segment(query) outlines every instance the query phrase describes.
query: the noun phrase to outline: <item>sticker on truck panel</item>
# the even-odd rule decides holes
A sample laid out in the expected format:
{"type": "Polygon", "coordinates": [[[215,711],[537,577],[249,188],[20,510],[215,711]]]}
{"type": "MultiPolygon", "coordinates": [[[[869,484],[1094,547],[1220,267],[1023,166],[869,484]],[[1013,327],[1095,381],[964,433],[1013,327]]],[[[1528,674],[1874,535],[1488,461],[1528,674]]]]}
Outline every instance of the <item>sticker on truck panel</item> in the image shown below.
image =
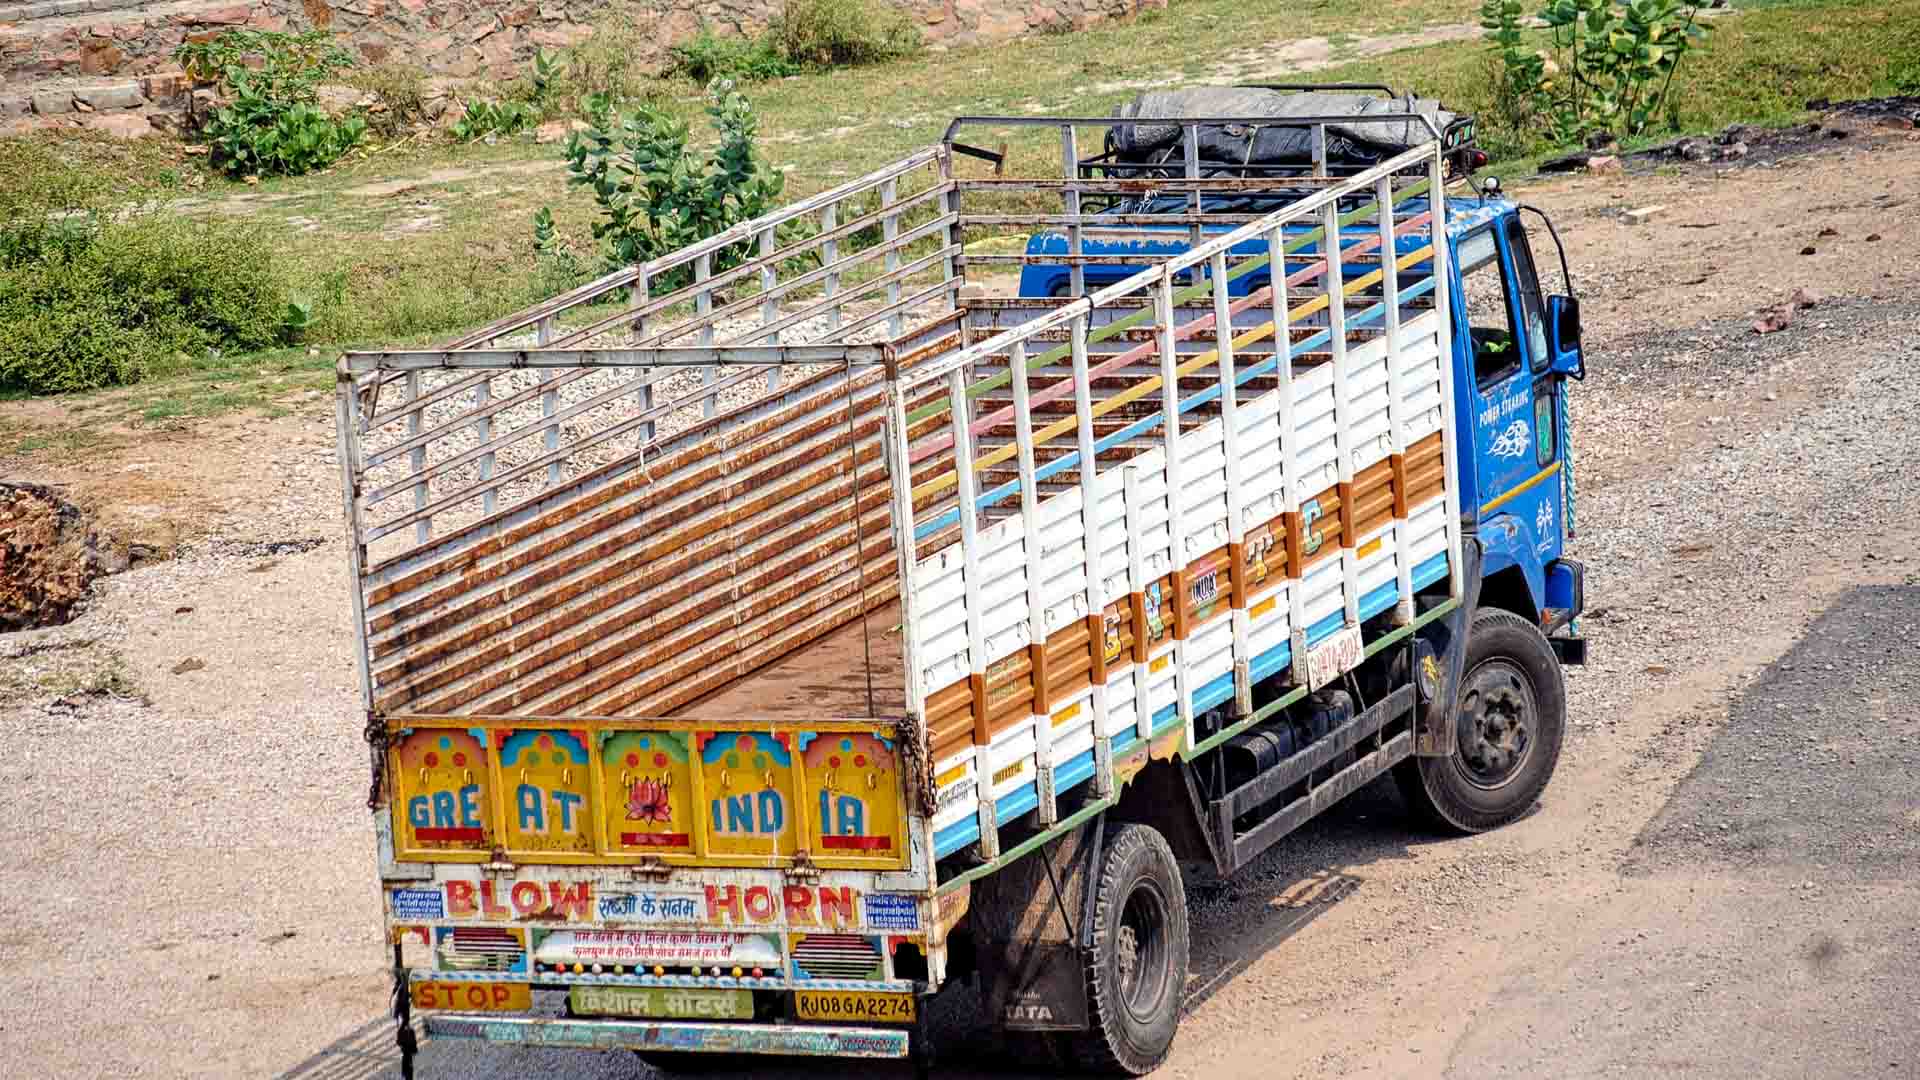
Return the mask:
{"type": "Polygon", "coordinates": [[[870,928],[878,930],[902,930],[909,931],[919,929],[918,905],[913,897],[900,894],[870,894],[865,899],[866,924],[870,928]]]}

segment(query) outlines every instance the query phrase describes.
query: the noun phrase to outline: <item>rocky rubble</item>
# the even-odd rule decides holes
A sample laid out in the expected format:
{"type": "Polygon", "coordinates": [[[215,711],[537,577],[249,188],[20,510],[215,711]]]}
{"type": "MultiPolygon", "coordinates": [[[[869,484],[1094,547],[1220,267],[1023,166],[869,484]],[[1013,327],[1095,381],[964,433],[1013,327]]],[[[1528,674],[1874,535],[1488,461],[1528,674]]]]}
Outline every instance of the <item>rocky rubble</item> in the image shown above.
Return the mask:
{"type": "Polygon", "coordinates": [[[84,512],[46,486],[0,481],[0,632],[64,624],[74,618],[88,597],[95,578],[125,570],[157,554],[143,545],[121,545],[93,530],[84,512]]]}

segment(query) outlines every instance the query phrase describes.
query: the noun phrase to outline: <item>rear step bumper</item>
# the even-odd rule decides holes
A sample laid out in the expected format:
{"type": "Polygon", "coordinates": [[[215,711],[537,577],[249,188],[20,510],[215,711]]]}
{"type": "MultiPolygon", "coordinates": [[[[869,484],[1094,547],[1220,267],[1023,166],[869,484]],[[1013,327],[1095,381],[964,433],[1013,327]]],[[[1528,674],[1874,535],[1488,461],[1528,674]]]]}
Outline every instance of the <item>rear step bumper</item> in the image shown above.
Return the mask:
{"type": "Polygon", "coordinates": [[[612,1019],[557,1018],[433,1012],[424,1018],[428,1039],[464,1039],[511,1045],[601,1050],[614,1049],[684,1053],[722,1053],[877,1058],[905,1058],[908,1053],[908,1032],[901,1029],[612,1019]]]}

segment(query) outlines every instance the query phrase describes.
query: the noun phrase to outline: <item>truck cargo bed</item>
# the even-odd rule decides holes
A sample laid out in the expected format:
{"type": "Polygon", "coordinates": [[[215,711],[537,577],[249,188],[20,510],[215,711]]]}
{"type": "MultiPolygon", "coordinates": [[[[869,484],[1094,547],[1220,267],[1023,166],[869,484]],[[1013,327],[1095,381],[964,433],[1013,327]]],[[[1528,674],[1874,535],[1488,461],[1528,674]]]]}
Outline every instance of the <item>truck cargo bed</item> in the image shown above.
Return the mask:
{"type": "Polygon", "coordinates": [[[670,774],[689,753],[704,824],[669,853],[691,865],[778,868],[798,859],[895,869],[912,849],[913,889],[932,891],[941,858],[997,859],[1001,829],[1052,826],[1064,801],[1109,798],[1144,766],[1256,722],[1254,701],[1301,693],[1357,665],[1366,641],[1414,618],[1416,594],[1445,599],[1460,558],[1442,230],[1447,227],[1441,148],[1414,149],[1360,173],[1289,178],[1295,199],[1274,213],[1209,222],[1200,193],[1255,181],[1200,176],[1198,162],[1147,185],[1195,200],[1166,225],[1121,226],[1081,210],[1080,198],[1142,191],[1144,181],[1084,174],[1064,119],[1065,178],[958,177],[956,143],[943,144],[678,252],[622,270],[437,349],[353,354],[342,359],[338,416],[370,731],[408,792],[434,786],[424,833],[396,809],[392,828],[426,861],[482,860],[491,836],[521,827],[505,759],[531,738],[544,768],[569,760],[545,783],[608,823],[563,841],[576,861],[643,859],[652,834],[619,815],[660,810],[640,786],[651,759],[670,774]],[[1084,233],[1131,231],[1143,266],[1116,284],[1049,297],[997,295],[964,277],[970,259],[1078,264],[1084,233]],[[469,731],[497,786],[494,825],[444,830],[437,815],[481,780],[427,761],[420,731],[469,731]],[[1066,254],[968,255],[967,228],[1003,226],[1009,204],[1058,197],[1066,254]],[[828,813],[879,791],[879,761],[897,764],[898,803],[847,814],[895,846],[854,855],[828,813]],[[749,775],[770,830],[752,834],[740,784],[749,775]],[[657,739],[625,765],[600,748],[657,739]]]}
{"type": "Polygon", "coordinates": [[[721,689],[676,711],[677,717],[723,719],[760,715],[778,720],[805,721],[824,717],[895,716],[905,712],[903,659],[897,602],[870,612],[864,622],[856,620],[766,666],[738,678],[721,689]]]}

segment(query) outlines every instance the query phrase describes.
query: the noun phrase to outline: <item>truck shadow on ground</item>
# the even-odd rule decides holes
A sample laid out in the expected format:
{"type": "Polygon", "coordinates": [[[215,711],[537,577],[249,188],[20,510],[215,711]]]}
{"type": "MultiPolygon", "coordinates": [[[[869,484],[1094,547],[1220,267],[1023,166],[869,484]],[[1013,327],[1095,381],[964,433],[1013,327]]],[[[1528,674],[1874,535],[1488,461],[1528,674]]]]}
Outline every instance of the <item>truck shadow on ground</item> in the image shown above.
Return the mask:
{"type": "MultiPolygon", "coordinates": [[[[1278,950],[1367,884],[1367,866],[1412,857],[1415,849],[1443,840],[1412,825],[1389,777],[1383,777],[1309,823],[1231,878],[1189,880],[1190,969],[1182,1013],[1195,1013],[1250,968],[1278,950]]],[[[999,1036],[988,1030],[978,987],[964,981],[953,985],[930,1005],[942,1077],[959,1080],[975,1077],[1058,1077],[1062,1063],[1037,1059],[1048,1055],[1033,1043],[999,1036]]],[[[545,1075],[576,1077],[636,1078],[659,1075],[629,1053],[497,1048],[440,1043],[424,1046],[416,1065],[419,1078],[545,1075]]],[[[369,1020],[279,1076],[281,1080],[383,1080],[399,1075],[392,1021],[383,1016],[369,1020]]],[[[771,1059],[750,1074],[759,1079],[819,1077],[819,1064],[771,1059]]],[[[910,1077],[911,1068],[862,1062],[862,1075],[910,1077]]]]}

